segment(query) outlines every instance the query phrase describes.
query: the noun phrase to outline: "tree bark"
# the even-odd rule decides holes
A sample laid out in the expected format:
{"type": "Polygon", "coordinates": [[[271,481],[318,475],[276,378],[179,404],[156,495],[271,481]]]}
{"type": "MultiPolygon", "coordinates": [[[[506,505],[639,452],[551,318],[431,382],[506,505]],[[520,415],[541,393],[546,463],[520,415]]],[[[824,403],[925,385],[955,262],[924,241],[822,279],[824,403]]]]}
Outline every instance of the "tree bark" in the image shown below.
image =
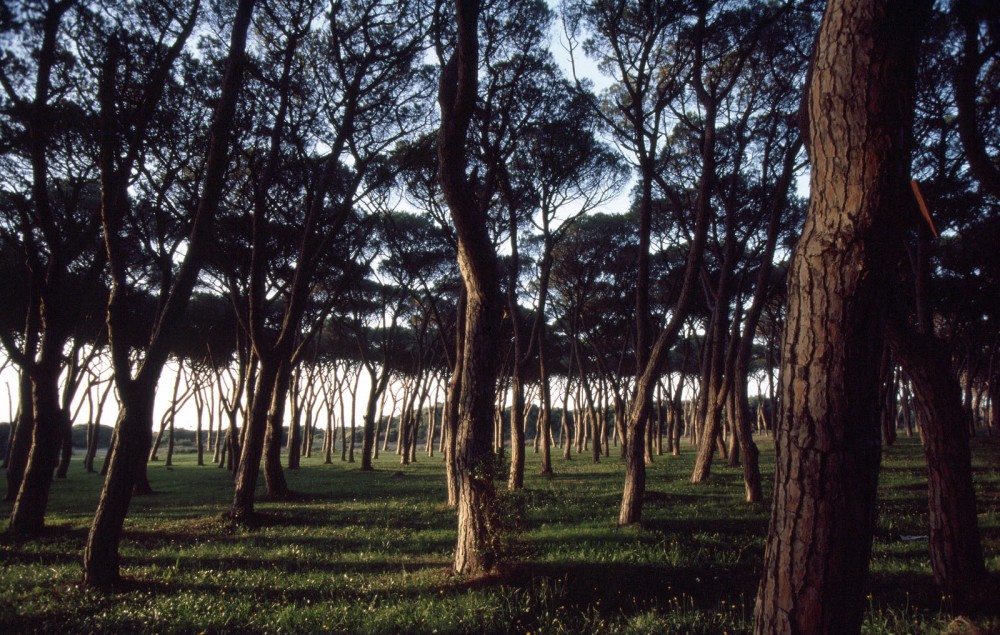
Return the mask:
{"type": "Polygon", "coordinates": [[[268,415],[270,404],[259,397],[261,392],[268,392],[263,386],[274,385],[278,372],[273,363],[261,360],[257,377],[257,388],[252,404],[249,417],[245,424],[244,439],[241,450],[238,467],[235,473],[235,489],[233,503],[230,513],[231,517],[238,522],[252,522],[257,483],[259,476],[261,459],[264,451],[265,438],[268,433],[268,415]]]}
{"type": "Polygon", "coordinates": [[[267,430],[264,443],[264,457],[265,491],[267,496],[273,499],[287,498],[291,494],[281,465],[280,454],[283,441],[284,428],[283,424],[285,407],[292,372],[289,361],[281,361],[274,384],[270,392],[269,405],[267,419],[267,430]]]}
{"type": "Polygon", "coordinates": [[[88,586],[109,587],[118,582],[120,565],[119,548],[123,526],[139,473],[145,471],[147,454],[152,441],[152,425],[155,390],[152,385],[133,384],[122,393],[122,401],[113,444],[109,451],[110,458],[101,496],[84,552],[84,581],[88,586]]]}
{"type": "Polygon", "coordinates": [[[775,493],[762,577],[756,601],[755,633],[858,633],[862,624],[865,585],[876,518],[875,500],[880,456],[878,385],[887,297],[887,256],[903,225],[898,210],[908,185],[909,161],[908,146],[919,35],[930,4],[895,0],[830,0],[817,41],[808,96],[811,197],[805,225],[789,270],[787,322],[782,346],[781,409],[777,424],[775,493]]]}
{"type": "Polygon", "coordinates": [[[978,526],[968,434],[958,381],[952,372],[948,352],[937,337],[911,332],[899,321],[892,318],[887,333],[893,351],[913,385],[918,421],[922,431],[921,438],[927,461],[930,529],[929,540],[932,570],[936,581],[943,593],[953,596],[957,605],[963,606],[975,584],[986,573],[978,526]]]}
{"type": "Polygon", "coordinates": [[[458,536],[454,564],[455,573],[476,575],[490,572],[496,564],[498,531],[493,478],[495,470],[492,446],[492,417],[496,386],[501,303],[497,256],[488,232],[485,207],[478,204],[466,174],[466,152],[468,128],[476,104],[478,84],[478,24],[479,3],[474,0],[456,0],[457,46],[450,59],[442,69],[439,87],[439,99],[442,115],[438,144],[439,178],[458,235],[458,261],[466,292],[464,350],[458,411],[455,466],[458,484],[458,536]]]}
{"type": "Polygon", "coordinates": [[[64,414],[60,407],[58,395],[58,383],[59,368],[57,364],[40,364],[33,370],[33,404],[34,414],[34,422],[31,447],[21,484],[11,513],[10,528],[12,533],[28,536],[38,535],[43,528],[46,509],[54,472],[58,463],[60,444],[64,436],[63,423],[64,414]]]}

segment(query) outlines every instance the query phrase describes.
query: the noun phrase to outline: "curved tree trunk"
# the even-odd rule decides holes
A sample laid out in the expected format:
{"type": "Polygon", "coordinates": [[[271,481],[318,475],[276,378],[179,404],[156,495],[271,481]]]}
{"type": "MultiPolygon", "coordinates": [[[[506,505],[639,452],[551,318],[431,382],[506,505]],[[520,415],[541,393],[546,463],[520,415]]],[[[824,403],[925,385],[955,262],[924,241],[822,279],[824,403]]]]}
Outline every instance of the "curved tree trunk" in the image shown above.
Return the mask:
{"type": "Polygon", "coordinates": [[[493,480],[495,469],[492,445],[492,418],[495,399],[501,303],[497,257],[487,229],[485,209],[480,209],[466,175],[467,133],[476,102],[478,85],[478,25],[479,3],[475,0],[456,0],[457,44],[451,58],[442,70],[439,86],[439,100],[442,114],[438,145],[439,180],[458,234],[458,260],[466,292],[464,355],[461,372],[455,459],[458,488],[458,537],[453,568],[457,573],[477,575],[491,571],[496,563],[498,531],[493,480]]]}
{"type": "Polygon", "coordinates": [[[817,40],[808,97],[811,159],[811,196],[806,222],[789,270],[787,323],[782,347],[781,410],[777,423],[775,493],[762,577],[756,601],[755,633],[852,634],[860,631],[876,512],[875,500],[881,451],[880,444],[878,389],[888,282],[886,259],[897,239],[899,202],[907,195],[909,164],[908,146],[919,33],[930,3],[899,0],[830,0],[817,40]]]}

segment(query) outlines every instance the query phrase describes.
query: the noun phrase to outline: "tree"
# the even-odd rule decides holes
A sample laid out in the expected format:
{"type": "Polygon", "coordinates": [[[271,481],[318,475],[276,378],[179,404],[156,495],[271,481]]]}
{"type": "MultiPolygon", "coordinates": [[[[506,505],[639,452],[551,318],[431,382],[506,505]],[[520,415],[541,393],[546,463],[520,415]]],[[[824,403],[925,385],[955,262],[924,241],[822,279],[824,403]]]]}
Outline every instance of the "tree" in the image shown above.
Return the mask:
{"type": "Polygon", "coordinates": [[[796,247],[789,275],[787,324],[782,347],[782,405],[776,432],[776,484],[762,578],[756,602],[755,632],[857,633],[861,627],[864,591],[876,517],[875,498],[880,460],[879,363],[882,355],[890,253],[902,221],[897,210],[908,189],[910,130],[919,35],[930,4],[885,0],[834,0],[828,4],[816,43],[808,95],[809,149],[811,160],[811,195],[804,231],[796,247]]]}
{"type": "MultiPolygon", "coordinates": [[[[112,278],[112,292],[108,306],[109,333],[116,383],[121,401],[119,417],[108,472],[84,552],[84,584],[103,587],[114,585],[119,579],[119,541],[135,483],[144,467],[151,436],[153,406],[157,381],[170,354],[171,343],[207,255],[213,222],[222,196],[223,183],[229,162],[230,137],[237,101],[242,84],[246,42],[255,0],[239,0],[231,32],[224,78],[209,131],[209,142],[201,188],[201,197],[191,217],[188,247],[165,303],[158,313],[153,333],[146,347],[146,356],[133,376],[130,345],[121,335],[127,328],[127,252],[123,225],[129,211],[127,181],[145,139],[130,138],[125,164],[120,163],[123,149],[115,100],[118,67],[124,54],[117,39],[110,39],[100,84],[102,152],[101,157],[102,193],[102,219],[112,278]]],[[[155,107],[161,86],[154,82],[148,87],[148,98],[141,102],[144,106],[155,107]]],[[[171,65],[164,64],[157,72],[167,76],[171,65]]]]}
{"type": "MultiPolygon", "coordinates": [[[[928,466],[929,538],[932,571],[940,589],[962,607],[985,568],[978,526],[969,441],[975,427],[963,405],[958,376],[951,359],[963,356],[960,352],[991,347],[996,331],[988,316],[996,316],[995,301],[990,293],[977,292],[971,279],[988,280],[992,269],[987,251],[976,247],[977,240],[989,239],[989,171],[982,163],[985,146],[981,137],[970,139],[969,107],[976,102],[967,92],[969,55],[976,57],[969,47],[969,6],[956,5],[964,37],[963,56],[956,65],[951,50],[956,35],[946,15],[935,12],[933,35],[924,43],[918,79],[917,115],[914,127],[915,146],[914,171],[924,183],[923,193],[934,201],[935,225],[943,229],[957,228],[957,239],[932,241],[932,229],[914,208],[910,214],[916,229],[903,238],[907,258],[901,257],[901,273],[912,281],[912,302],[898,292],[887,327],[887,338],[893,353],[913,388],[916,416],[928,466]],[[952,278],[951,246],[941,242],[963,242],[961,260],[974,261],[980,276],[962,275],[952,278]],[[950,348],[940,334],[963,332],[973,334],[982,327],[984,332],[971,347],[960,335],[950,348]],[[986,197],[973,194],[968,178],[960,173],[967,168],[978,177],[986,197]],[[959,68],[954,93],[947,80],[959,68]],[[948,298],[957,289],[962,297],[948,298]],[[951,116],[958,107],[958,118],[951,116]]],[[[971,373],[967,373],[966,383],[972,385],[971,373]]]]}
{"type": "MultiPolygon", "coordinates": [[[[535,109],[545,114],[526,126],[522,142],[515,150],[512,172],[523,188],[528,191],[535,207],[531,222],[539,234],[535,236],[541,252],[537,258],[537,276],[532,283],[537,288],[527,353],[537,348],[541,407],[536,425],[541,436],[542,474],[552,474],[550,453],[551,439],[550,421],[551,405],[549,370],[546,353],[547,306],[554,251],[566,234],[583,215],[604,203],[621,190],[627,179],[627,169],[620,157],[596,138],[597,114],[592,107],[592,96],[578,93],[568,82],[553,77],[548,73],[542,77],[547,80],[541,87],[546,97],[542,107],[535,109]]],[[[518,320],[514,320],[515,341],[525,338],[518,320]]],[[[516,261],[512,256],[510,280],[517,280],[516,261]]],[[[520,355],[517,363],[527,365],[531,355],[520,355]]],[[[515,255],[516,232],[511,229],[512,251],[515,255]]],[[[512,460],[511,468],[513,481],[515,465],[512,460]]],[[[517,371],[523,376],[527,369],[523,368],[517,371]]],[[[511,307],[512,316],[520,313],[511,307]]]]}
{"type": "MultiPolygon", "coordinates": [[[[288,493],[280,468],[281,420],[291,371],[304,349],[300,330],[320,273],[334,261],[345,282],[354,277],[345,227],[364,228],[362,199],[390,183],[387,155],[391,148],[421,126],[426,115],[428,83],[418,64],[424,42],[425,10],[417,0],[372,1],[354,0],[336,5],[325,28],[302,47],[313,55],[297,64],[307,73],[306,82],[317,91],[312,98],[320,104],[315,118],[325,124],[311,123],[292,140],[297,163],[307,165],[304,183],[280,183],[280,199],[302,213],[294,255],[285,272],[282,316],[273,333],[266,333],[263,321],[267,297],[265,281],[269,249],[267,223],[271,211],[264,202],[277,193],[260,190],[256,195],[248,327],[262,366],[237,478],[231,517],[247,521],[253,513],[258,467],[263,453],[268,494],[282,496],[288,493]]],[[[322,303],[328,312],[338,297],[332,284],[322,303]]],[[[313,103],[298,103],[295,108],[310,110],[313,103]]],[[[304,18],[299,25],[310,26],[312,18],[304,18]]]]}
{"type": "Polygon", "coordinates": [[[454,223],[458,240],[458,261],[465,288],[463,355],[461,359],[460,395],[458,399],[455,464],[458,487],[458,537],[453,567],[457,573],[475,575],[489,572],[496,564],[498,530],[492,444],[492,421],[496,384],[501,302],[496,252],[488,231],[486,205],[476,197],[467,173],[467,136],[477,98],[479,45],[478,26],[480,8],[478,0],[455,0],[455,47],[442,66],[438,93],[441,117],[438,147],[439,181],[454,223]]]}
{"type": "MultiPolygon", "coordinates": [[[[9,524],[13,532],[33,536],[43,528],[48,496],[61,449],[70,434],[69,404],[61,401],[59,385],[66,346],[85,311],[74,316],[73,289],[98,288],[105,261],[97,247],[100,224],[94,203],[93,158],[83,150],[94,141],[88,125],[94,122],[73,98],[74,73],[67,35],[67,15],[75,6],[74,0],[19,6],[17,18],[7,21],[8,35],[0,71],[4,109],[12,115],[3,127],[3,144],[11,150],[4,162],[4,182],[22,191],[9,192],[5,198],[14,217],[5,223],[4,233],[15,239],[21,251],[28,286],[23,337],[19,346],[7,330],[0,331],[7,354],[22,370],[20,423],[16,432],[8,477],[10,489],[18,488],[9,524]]],[[[78,384],[81,368],[70,368],[63,397],[70,400],[78,384]]],[[[86,340],[77,336],[71,360],[86,340]]],[[[63,468],[68,464],[68,453],[64,452],[63,468]]]]}

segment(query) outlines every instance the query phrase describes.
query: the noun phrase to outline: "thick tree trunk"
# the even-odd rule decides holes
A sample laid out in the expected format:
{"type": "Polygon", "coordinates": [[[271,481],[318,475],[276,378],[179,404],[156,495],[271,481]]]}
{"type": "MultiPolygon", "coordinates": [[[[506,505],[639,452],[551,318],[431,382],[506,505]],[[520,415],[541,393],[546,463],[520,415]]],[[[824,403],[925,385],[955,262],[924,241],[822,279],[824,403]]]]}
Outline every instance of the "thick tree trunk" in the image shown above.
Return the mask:
{"type": "Polygon", "coordinates": [[[495,505],[496,496],[493,481],[495,469],[491,435],[492,408],[495,395],[496,367],[496,346],[500,332],[498,292],[489,293],[487,289],[470,289],[468,293],[465,350],[459,407],[456,464],[458,487],[458,540],[455,555],[454,568],[457,573],[477,575],[491,571],[496,563],[499,536],[495,505]]]}
{"type": "Polygon", "coordinates": [[[474,0],[456,0],[457,46],[451,58],[442,70],[439,86],[439,98],[442,114],[438,145],[439,179],[458,234],[458,260],[466,292],[464,355],[461,372],[455,464],[458,486],[458,535],[454,564],[455,573],[476,575],[490,572],[496,564],[498,531],[493,480],[495,469],[492,447],[492,418],[496,387],[501,305],[497,257],[487,229],[485,209],[479,206],[466,175],[466,152],[468,127],[475,107],[478,83],[478,22],[479,4],[474,0]]]}
{"type": "Polygon", "coordinates": [[[927,460],[930,532],[929,538],[932,570],[936,581],[943,593],[953,596],[959,606],[964,605],[968,595],[985,572],[985,567],[977,518],[968,434],[958,381],[951,371],[949,356],[943,345],[936,337],[910,332],[893,319],[888,330],[888,337],[895,355],[912,381],[916,402],[918,422],[922,430],[921,438],[927,460]]]}
{"type": "Polygon", "coordinates": [[[122,537],[122,529],[136,482],[145,470],[148,453],[152,439],[153,407],[155,398],[155,387],[151,382],[147,385],[134,384],[121,391],[122,401],[113,444],[109,451],[111,457],[100,500],[88,537],[83,559],[84,583],[89,586],[108,587],[119,582],[119,544],[122,537]]]}
{"type": "Polygon", "coordinates": [[[887,295],[887,256],[898,237],[900,201],[905,198],[909,172],[908,147],[918,38],[929,3],[898,0],[830,0],[817,40],[808,97],[811,159],[811,197],[805,225],[789,269],[787,321],[782,349],[781,410],[777,423],[775,493],[762,577],[756,601],[755,633],[851,634],[861,631],[866,580],[876,516],[875,500],[880,456],[878,385],[887,295]]]}
{"type": "Polygon", "coordinates": [[[11,513],[10,528],[12,533],[28,536],[38,535],[43,529],[49,494],[59,456],[60,445],[64,436],[64,414],[60,407],[58,385],[59,366],[55,364],[37,367],[33,373],[33,391],[34,426],[31,447],[21,484],[11,513]]]}

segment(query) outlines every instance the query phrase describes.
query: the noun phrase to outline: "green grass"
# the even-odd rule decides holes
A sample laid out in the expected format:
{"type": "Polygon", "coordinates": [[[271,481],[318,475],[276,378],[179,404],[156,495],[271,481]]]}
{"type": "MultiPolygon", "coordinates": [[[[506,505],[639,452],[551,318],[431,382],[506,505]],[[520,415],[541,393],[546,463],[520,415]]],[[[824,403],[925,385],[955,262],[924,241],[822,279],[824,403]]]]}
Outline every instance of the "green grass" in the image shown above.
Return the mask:
{"type": "MultiPolygon", "coordinates": [[[[266,521],[258,530],[236,529],[222,520],[233,491],[228,473],[213,466],[197,467],[193,455],[179,455],[172,470],[154,462],[148,470],[156,495],[134,499],[122,546],[123,572],[132,583],[129,590],[106,594],[79,587],[81,553],[102,481],[74,464],[69,479],[54,484],[46,536],[33,542],[0,535],[0,632],[231,632],[570,633],[591,632],[748,633],[769,514],[765,506],[744,505],[740,472],[717,463],[708,485],[688,484],[693,452],[686,446],[681,457],[658,457],[650,469],[642,527],[618,528],[616,523],[623,468],[615,453],[595,466],[585,455],[554,459],[555,478],[538,477],[538,457],[529,451],[525,493],[505,497],[510,509],[526,509],[521,531],[510,542],[506,571],[489,579],[469,580],[449,574],[455,519],[446,507],[442,460],[421,456],[415,465],[399,466],[393,453],[382,457],[374,473],[360,473],[353,464],[305,459],[301,470],[286,473],[291,487],[300,495],[292,502],[260,502],[266,521]]],[[[984,632],[1000,632],[1000,473],[1000,442],[977,439],[975,457],[980,519],[989,572],[967,621],[960,621],[932,584],[926,541],[902,542],[900,534],[926,534],[926,495],[922,453],[916,440],[903,439],[885,452],[865,633],[957,633],[970,624],[984,632]]],[[[773,462],[773,446],[762,438],[762,463],[769,491],[773,462]]],[[[9,514],[10,504],[2,503],[0,513],[9,514]]]]}

